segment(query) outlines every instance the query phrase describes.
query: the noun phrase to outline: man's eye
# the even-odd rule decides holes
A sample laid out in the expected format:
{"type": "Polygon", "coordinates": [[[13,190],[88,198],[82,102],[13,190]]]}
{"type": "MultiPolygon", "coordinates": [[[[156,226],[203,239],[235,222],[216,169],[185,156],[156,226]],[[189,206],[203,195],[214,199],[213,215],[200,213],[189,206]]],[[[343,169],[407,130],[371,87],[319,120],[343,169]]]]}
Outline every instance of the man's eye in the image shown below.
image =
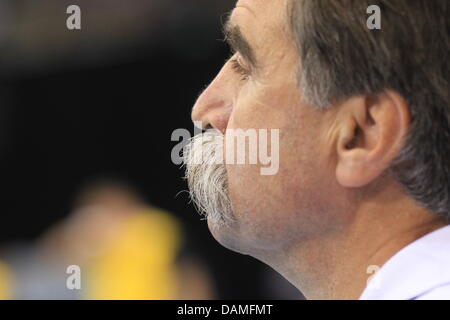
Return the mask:
{"type": "Polygon", "coordinates": [[[231,60],[231,64],[233,69],[237,74],[241,75],[243,81],[247,80],[249,78],[250,74],[249,70],[242,66],[241,61],[240,63],[239,58],[235,58],[231,60]]]}

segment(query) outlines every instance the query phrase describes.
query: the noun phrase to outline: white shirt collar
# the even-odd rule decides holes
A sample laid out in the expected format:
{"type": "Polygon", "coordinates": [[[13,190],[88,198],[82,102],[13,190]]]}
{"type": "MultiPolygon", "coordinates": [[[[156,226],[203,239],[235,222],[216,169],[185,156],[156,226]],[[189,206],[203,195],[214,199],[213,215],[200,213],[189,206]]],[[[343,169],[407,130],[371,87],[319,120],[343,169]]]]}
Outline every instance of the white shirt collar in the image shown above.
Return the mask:
{"type": "Polygon", "coordinates": [[[414,299],[436,288],[450,284],[450,226],[445,226],[426,235],[409,244],[398,252],[385,263],[372,278],[372,279],[360,297],[361,300],[373,300],[377,299],[392,300],[403,300],[414,299]]]}

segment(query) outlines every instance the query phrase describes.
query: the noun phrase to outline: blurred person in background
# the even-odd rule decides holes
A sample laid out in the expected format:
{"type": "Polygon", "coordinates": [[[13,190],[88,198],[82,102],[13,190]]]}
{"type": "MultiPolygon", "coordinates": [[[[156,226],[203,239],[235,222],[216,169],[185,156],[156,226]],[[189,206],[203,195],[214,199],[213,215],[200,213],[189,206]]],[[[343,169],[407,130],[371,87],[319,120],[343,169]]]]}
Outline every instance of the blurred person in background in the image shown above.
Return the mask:
{"type": "MultiPolygon", "coordinates": [[[[138,193],[129,185],[115,179],[104,179],[93,182],[82,188],[74,203],[74,210],[67,219],[49,230],[33,249],[10,251],[9,258],[10,268],[14,273],[13,287],[9,288],[12,298],[23,299],[211,299],[215,296],[208,270],[190,251],[182,252],[185,240],[178,220],[165,211],[149,206],[138,193]],[[72,290],[66,289],[66,268],[71,265],[79,266],[81,271],[81,290],[72,290]]],[[[0,267],[0,278],[5,273],[0,267]]]]}
{"type": "Polygon", "coordinates": [[[13,275],[8,265],[0,261],[0,300],[4,300],[11,299],[12,297],[12,291],[11,284],[13,281],[13,275]]]}

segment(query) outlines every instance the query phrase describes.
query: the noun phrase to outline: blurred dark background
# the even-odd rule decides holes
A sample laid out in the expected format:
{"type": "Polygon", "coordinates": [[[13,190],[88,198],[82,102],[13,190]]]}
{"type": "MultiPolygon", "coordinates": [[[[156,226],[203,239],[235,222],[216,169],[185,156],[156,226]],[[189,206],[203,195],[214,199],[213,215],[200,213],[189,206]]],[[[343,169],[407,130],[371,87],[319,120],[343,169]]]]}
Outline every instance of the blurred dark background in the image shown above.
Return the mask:
{"type": "Polygon", "coordinates": [[[0,182],[2,190],[0,234],[0,245],[7,246],[12,243],[33,243],[50,227],[65,219],[71,210],[76,192],[83,184],[98,176],[119,177],[134,185],[150,204],[173,213],[181,222],[187,239],[187,250],[192,250],[211,270],[217,297],[226,299],[297,298],[298,293],[288,283],[255,259],[233,253],[223,248],[213,240],[206,226],[189,202],[187,194],[179,191],[187,190],[182,169],[172,163],[170,154],[176,143],[171,141],[171,133],[178,128],[185,128],[193,132],[190,116],[191,107],[201,91],[214,77],[230,52],[222,40],[222,24],[235,4],[234,0],[77,0],[0,0],[0,182]],[[81,7],[81,30],[67,30],[66,25],[66,8],[73,3],[81,7]]]}

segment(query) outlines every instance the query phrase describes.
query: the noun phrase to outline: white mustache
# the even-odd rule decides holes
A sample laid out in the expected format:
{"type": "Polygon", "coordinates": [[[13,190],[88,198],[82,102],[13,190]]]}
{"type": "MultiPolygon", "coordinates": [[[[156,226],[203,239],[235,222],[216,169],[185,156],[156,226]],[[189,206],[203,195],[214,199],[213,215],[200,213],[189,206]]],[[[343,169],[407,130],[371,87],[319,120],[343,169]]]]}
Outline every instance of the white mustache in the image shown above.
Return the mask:
{"type": "Polygon", "coordinates": [[[208,130],[207,132],[197,135],[191,139],[189,143],[183,150],[184,165],[186,166],[185,178],[189,186],[191,199],[196,206],[199,213],[211,222],[220,225],[229,225],[234,219],[232,207],[228,193],[228,179],[225,166],[221,160],[223,156],[224,137],[218,130],[208,130]]]}

